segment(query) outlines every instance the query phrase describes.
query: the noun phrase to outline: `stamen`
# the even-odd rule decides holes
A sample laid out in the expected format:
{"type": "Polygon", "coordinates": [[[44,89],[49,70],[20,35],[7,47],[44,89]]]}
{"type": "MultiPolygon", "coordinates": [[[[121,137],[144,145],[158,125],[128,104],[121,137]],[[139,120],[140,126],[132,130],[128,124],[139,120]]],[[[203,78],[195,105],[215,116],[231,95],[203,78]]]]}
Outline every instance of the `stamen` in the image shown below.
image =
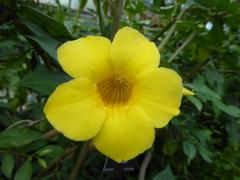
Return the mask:
{"type": "Polygon", "coordinates": [[[114,75],[104,80],[97,84],[98,90],[98,91],[103,102],[106,106],[124,105],[127,104],[132,94],[132,88],[133,88],[132,84],[125,79],[121,77],[118,75],[114,75]]]}

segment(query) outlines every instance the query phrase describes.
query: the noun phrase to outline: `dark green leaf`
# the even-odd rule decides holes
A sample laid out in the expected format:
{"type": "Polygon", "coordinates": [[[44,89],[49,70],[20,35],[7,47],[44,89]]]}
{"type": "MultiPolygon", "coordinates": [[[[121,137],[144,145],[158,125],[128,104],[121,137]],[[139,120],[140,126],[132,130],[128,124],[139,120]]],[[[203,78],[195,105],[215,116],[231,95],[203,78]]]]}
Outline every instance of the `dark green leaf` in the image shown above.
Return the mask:
{"type": "Polygon", "coordinates": [[[70,79],[67,75],[64,74],[59,72],[49,71],[36,71],[29,74],[28,74],[22,79],[18,85],[21,87],[27,87],[39,92],[44,95],[48,95],[52,93],[58,85],[70,79]]]}
{"type": "Polygon", "coordinates": [[[57,47],[59,44],[59,42],[55,40],[47,38],[48,37],[34,36],[35,37],[31,36],[25,36],[28,38],[32,40],[38,44],[49,56],[55,60],[57,59],[56,55],[57,47]]]}
{"type": "Polygon", "coordinates": [[[236,122],[234,121],[232,122],[228,124],[227,123],[226,129],[229,135],[228,137],[230,144],[232,144],[235,149],[237,150],[239,146],[240,142],[240,133],[238,128],[239,128],[236,122]]]}
{"type": "Polygon", "coordinates": [[[203,144],[198,144],[197,147],[199,153],[204,160],[208,162],[212,162],[212,161],[210,157],[211,156],[211,152],[207,149],[206,150],[206,146],[203,144]]]}
{"type": "Polygon", "coordinates": [[[177,140],[171,139],[166,139],[168,140],[164,143],[163,150],[164,154],[171,156],[172,155],[175,153],[178,147],[178,145],[176,141],[177,140]]]}
{"type": "Polygon", "coordinates": [[[46,30],[47,32],[53,36],[61,36],[71,38],[71,34],[70,34],[65,26],[61,23],[51,17],[44,14],[38,10],[33,8],[29,6],[22,5],[19,9],[20,13],[23,17],[23,19],[28,21],[29,22],[42,26],[42,28],[46,30]]]}
{"type": "Polygon", "coordinates": [[[48,145],[46,146],[37,152],[37,155],[43,157],[52,158],[56,159],[55,158],[61,157],[64,153],[64,151],[62,147],[61,146],[53,145],[48,145]]]}
{"type": "Polygon", "coordinates": [[[218,1],[219,0],[194,0],[196,3],[204,7],[209,7],[207,8],[212,7],[213,7],[217,5],[218,1]]]}
{"type": "Polygon", "coordinates": [[[210,140],[211,135],[211,131],[204,129],[194,129],[193,133],[196,138],[201,142],[205,143],[205,142],[210,140]]]}
{"type": "Polygon", "coordinates": [[[222,111],[229,115],[234,117],[238,117],[239,119],[240,115],[240,109],[238,107],[230,105],[227,105],[220,101],[216,100],[212,101],[216,107],[220,109],[222,111]]]}
{"type": "Polygon", "coordinates": [[[15,175],[14,180],[31,180],[32,172],[32,164],[28,161],[26,161],[17,171],[15,175]]]}
{"type": "Polygon", "coordinates": [[[200,100],[199,101],[196,97],[192,96],[187,96],[187,97],[196,107],[200,112],[202,110],[202,106],[203,106],[200,100]]]}
{"type": "Polygon", "coordinates": [[[183,150],[185,154],[188,158],[188,163],[190,163],[192,159],[196,156],[196,149],[194,145],[187,141],[184,141],[183,144],[183,150]]]}
{"type": "Polygon", "coordinates": [[[192,84],[184,84],[188,87],[194,90],[195,93],[196,91],[196,94],[201,96],[202,99],[208,100],[217,99],[221,99],[221,97],[207,86],[205,82],[205,80],[203,76],[198,76],[192,84]]]}
{"type": "Polygon", "coordinates": [[[8,153],[4,155],[2,161],[1,165],[2,164],[1,168],[2,172],[6,177],[10,179],[12,175],[12,173],[14,166],[14,159],[12,155],[8,153]]]}
{"type": "Polygon", "coordinates": [[[7,103],[1,102],[0,103],[0,108],[4,108],[9,109],[9,105],[7,103]]]}
{"type": "Polygon", "coordinates": [[[171,170],[170,166],[168,165],[164,170],[160,172],[155,176],[154,176],[153,180],[175,180],[175,177],[171,170]]]}
{"type": "Polygon", "coordinates": [[[4,149],[11,148],[17,148],[30,143],[34,141],[38,140],[42,138],[42,135],[39,133],[30,129],[22,128],[14,128],[0,133],[0,148],[4,149]]]}

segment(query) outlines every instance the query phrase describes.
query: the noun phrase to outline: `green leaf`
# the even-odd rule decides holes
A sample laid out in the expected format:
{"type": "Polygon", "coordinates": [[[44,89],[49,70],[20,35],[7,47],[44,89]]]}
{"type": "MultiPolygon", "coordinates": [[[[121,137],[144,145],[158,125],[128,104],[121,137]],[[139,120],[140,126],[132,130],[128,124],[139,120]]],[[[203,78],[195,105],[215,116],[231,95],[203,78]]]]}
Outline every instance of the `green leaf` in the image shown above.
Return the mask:
{"type": "Polygon", "coordinates": [[[213,100],[215,101],[212,101],[214,105],[222,111],[231,116],[239,118],[240,116],[240,108],[236,107],[237,106],[227,105],[222,102],[218,100],[213,100]]]}
{"type": "Polygon", "coordinates": [[[172,155],[175,153],[178,147],[178,145],[176,141],[177,140],[171,139],[167,139],[167,141],[165,142],[163,146],[163,150],[164,154],[171,156],[172,155]]]}
{"type": "Polygon", "coordinates": [[[12,173],[14,166],[14,159],[12,155],[8,153],[3,156],[1,170],[4,175],[8,178],[10,179],[12,177],[12,173]]]}
{"type": "Polygon", "coordinates": [[[199,63],[200,61],[201,63],[206,61],[210,55],[210,51],[209,50],[205,48],[199,47],[197,52],[196,59],[198,59],[199,63]]]}
{"type": "Polygon", "coordinates": [[[187,141],[184,141],[183,144],[183,150],[185,154],[188,158],[188,165],[190,163],[192,159],[196,156],[196,150],[195,146],[187,141]]]}
{"type": "Polygon", "coordinates": [[[87,0],[81,0],[80,5],[80,9],[83,9],[86,5],[87,4],[87,0]]]}
{"type": "Polygon", "coordinates": [[[205,142],[210,140],[212,132],[210,130],[204,129],[194,129],[194,131],[192,132],[195,137],[201,142],[205,143],[205,142]]]}
{"type": "Polygon", "coordinates": [[[15,175],[14,180],[31,180],[32,172],[32,164],[28,161],[26,161],[17,171],[15,175]]]}
{"type": "Polygon", "coordinates": [[[0,102],[0,108],[4,108],[9,109],[10,108],[8,104],[4,102],[0,102]]]}
{"type": "Polygon", "coordinates": [[[37,158],[37,160],[40,166],[44,167],[42,168],[47,168],[47,164],[45,160],[41,158],[37,158]]]}
{"type": "Polygon", "coordinates": [[[210,157],[211,156],[211,152],[207,149],[206,148],[204,144],[198,144],[197,147],[199,153],[204,160],[211,163],[212,161],[210,157]]]}
{"type": "Polygon", "coordinates": [[[39,133],[30,129],[22,128],[14,128],[0,133],[0,148],[4,149],[13,148],[17,148],[23,146],[32,142],[38,140],[42,138],[42,135],[39,133]]]}
{"type": "Polygon", "coordinates": [[[20,17],[26,21],[39,25],[43,29],[51,35],[56,37],[61,36],[66,37],[71,39],[72,38],[71,35],[67,29],[63,24],[51,17],[45,14],[44,14],[40,11],[29,6],[22,5],[19,9],[20,15],[23,15],[20,17]]]}
{"type": "Polygon", "coordinates": [[[239,12],[240,6],[238,2],[238,1],[221,0],[194,0],[197,4],[203,7],[208,8],[212,8],[213,10],[213,7],[215,11],[222,12],[226,12],[231,14],[232,15],[239,12]]]}
{"type": "Polygon", "coordinates": [[[23,87],[27,87],[32,89],[44,95],[48,95],[52,93],[58,85],[71,79],[66,75],[64,74],[59,72],[49,71],[36,71],[26,75],[20,82],[18,85],[18,86],[23,87]]]}
{"type": "Polygon", "coordinates": [[[219,0],[194,0],[196,3],[204,7],[212,7],[217,5],[218,1],[219,0]]]}
{"type": "Polygon", "coordinates": [[[38,156],[50,158],[55,158],[53,159],[60,157],[64,154],[64,151],[62,147],[61,146],[53,145],[47,145],[37,152],[37,154],[38,156]]]}
{"type": "Polygon", "coordinates": [[[187,96],[187,99],[193,103],[198,110],[199,111],[201,111],[203,106],[200,100],[193,96],[187,96]]]}
{"type": "Polygon", "coordinates": [[[201,96],[201,100],[211,100],[216,99],[220,100],[222,98],[219,95],[212,90],[206,85],[205,80],[203,76],[198,76],[194,81],[192,84],[186,83],[185,86],[190,88],[194,90],[195,93],[196,91],[196,95],[200,95],[201,96]]]}
{"type": "Polygon", "coordinates": [[[55,60],[57,60],[56,50],[58,46],[60,43],[57,41],[53,39],[50,39],[46,37],[36,36],[25,36],[28,38],[32,40],[40,46],[49,56],[55,60]]]}
{"type": "Polygon", "coordinates": [[[175,177],[171,170],[170,166],[168,165],[164,170],[160,172],[155,176],[154,176],[153,180],[175,180],[175,177]]]}
{"type": "Polygon", "coordinates": [[[235,121],[231,121],[233,122],[228,123],[226,127],[226,129],[228,133],[229,136],[228,137],[229,142],[232,146],[233,144],[233,146],[236,151],[239,147],[240,141],[240,135],[239,128],[236,122],[235,121]]]}

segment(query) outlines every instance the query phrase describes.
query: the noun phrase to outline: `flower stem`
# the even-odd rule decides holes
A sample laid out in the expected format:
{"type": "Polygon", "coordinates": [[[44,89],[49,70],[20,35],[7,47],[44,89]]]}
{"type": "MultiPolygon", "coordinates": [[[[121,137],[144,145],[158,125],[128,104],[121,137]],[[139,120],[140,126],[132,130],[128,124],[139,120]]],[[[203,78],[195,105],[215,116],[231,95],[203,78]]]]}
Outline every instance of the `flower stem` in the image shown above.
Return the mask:
{"type": "Polygon", "coordinates": [[[152,150],[149,150],[146,154],[140,168],[138,179],[139,180],[145,180],[146,173],[147,169],[152,157],[152,150]]]}
{"type": "Polygon", "coordinates": [[[174,53],[168,61],[169,63],[173,61],[174,58],[178,56],[178,55],[191,41],[196,35],[196,32],[192,32],[194,33],[191,33],[189,37],[184,42],[174,53]]]}
{"type": "Polygon", "coordinates": [[[174,32],[176,28],[176,26],[177,24],[184,14],[186,10],[186,8],[183,8],[178,15],[176,19],[176,20],[167,33],[167,34],[160,44],[159,46],[159,50],[162,50],[165,46],[171,37],[174,32]]]}
{"type": "Polygon", "coordinates": [[[115,34],[119,28],[121,17],[122,12],[123,8],[124,1],[122,0],[115,0],[113,6],[114,4],[113,19],[113,24],[112,29],[111,38],[112,40],[115,34]]]}
{"type": "Polygon", "coordinates": [[[106,34],[104,32],[104,28],[105,24],[102,12],[101,1],[102,0],[96,0],[97,11],[99,22],[100,31],[102,35],[106,34]]]}
{"type": "Polygon", "coordinates": [[[75,180],[83,163],[83,162],[86,157],[86,156],[91,144],[91,141],[86,141],[82,146],[82,147],[77,160],[75,165],[70,175],[68,180],[75,180]]]}

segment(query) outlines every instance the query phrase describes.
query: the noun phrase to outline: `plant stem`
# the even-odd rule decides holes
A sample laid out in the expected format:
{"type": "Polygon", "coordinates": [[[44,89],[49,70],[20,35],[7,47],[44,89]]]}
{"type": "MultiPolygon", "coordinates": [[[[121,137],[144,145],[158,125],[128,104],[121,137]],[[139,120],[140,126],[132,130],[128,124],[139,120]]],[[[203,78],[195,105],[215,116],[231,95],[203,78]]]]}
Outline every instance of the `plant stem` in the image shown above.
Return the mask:
{"type": "Polygon", "coordinates": [[[111,38],[112,40],[115,34],[119,28],[121,17],[122,12],[123,8],[124,1],[122,0],[115,0],[114,3],[113,19],[113,24],[112,29],[111,38]]]}
{"type": "Polygon", "coordinates": [[[21,120],[16,122],[12,124],[7,128],[5,129],[7,130],[11,129],[19,125],[27,123],[26,124],[28,125],[23,125],[20,127],[32,126],[42,121],[43,120],[45,119],[40,119],[35,121],[27,119],[25,120],[21,120]]]}
{"type": "Polygon", "coordinates": [[[74,26],[77,26],[79,17],[80,15],[81,8],[81,4],[79,0],[79,4],[75,17],[74,26]]]}
{"type": "Polygon", "coordinates": [[[30,120],[20,120],[22,121],[18,121],[11,125],[7,128],[5,129],[7,130],[11,129],[19,125],[24,123],[28,123],[28,124],[33,122],[30,120]]]}
{"type": "Polygon", "coordinates": [[[162,50],[165,46],[166,44],[169,40],[174,32],[176,28],[176,26],[177,24],[184,14],[186,10],[186,8],[183,8],[178,15],[176,19],[176,20],[167,33],[167,34],[160,44],[159,46],[159,50],[162,50]]]}
{"type": "Polygon", "coordinates": [[[70,13],[71,9],[72,0],[68,0],[68,10],[70,13]]]}
{"type": "Polygon", "coordinates": [[[139,180],[145,180],[146,173],[147,169],[152,157],[152,150],[149,150],[146,154],[140,168],[138,179],[139,180]]]}
{"type": "Polygon", "coordinates": [[[43,135],[43,139],[49,139],[58,135],[60,133],[58,132],[54,129],[53,129],[49,131],[44,134],[43,135]]]}
{"type": "Polygon", "coordinates": [[[193,77],[197,72],[199,72],[202,67],[210,61],[210,59],[207,60],[199,64],[194,68],[193,69],[188,75],[185,75],[187,76],[182,79],[185,81],[186,81],[193,77]]]}
{"type": "Polygon", "coordinates": [[[101,0],[96,0],[97,10],[98,17],[99,21],[100,31],[103,36],[104,34],[104,29],[105,23],[103,17],[101,4],[101,0]]]}
{"type": "Polygon", "coordinates": [[[75,180],[78,174],[81,167],[86,156],[91,144],[91,141],[86,141],[82,146],[82,147],[77,160],[75,165],[70,175],[68,180],[75,180]]]}
{"type": "Polygon", "coordinates": [[[168,61],[169,63],[173,61],[174,58],[178,56],[178,55],[191,41],[196,35],[196,32],[191,33],[190,35],[184,42],[174,53],[168,61]]]}

